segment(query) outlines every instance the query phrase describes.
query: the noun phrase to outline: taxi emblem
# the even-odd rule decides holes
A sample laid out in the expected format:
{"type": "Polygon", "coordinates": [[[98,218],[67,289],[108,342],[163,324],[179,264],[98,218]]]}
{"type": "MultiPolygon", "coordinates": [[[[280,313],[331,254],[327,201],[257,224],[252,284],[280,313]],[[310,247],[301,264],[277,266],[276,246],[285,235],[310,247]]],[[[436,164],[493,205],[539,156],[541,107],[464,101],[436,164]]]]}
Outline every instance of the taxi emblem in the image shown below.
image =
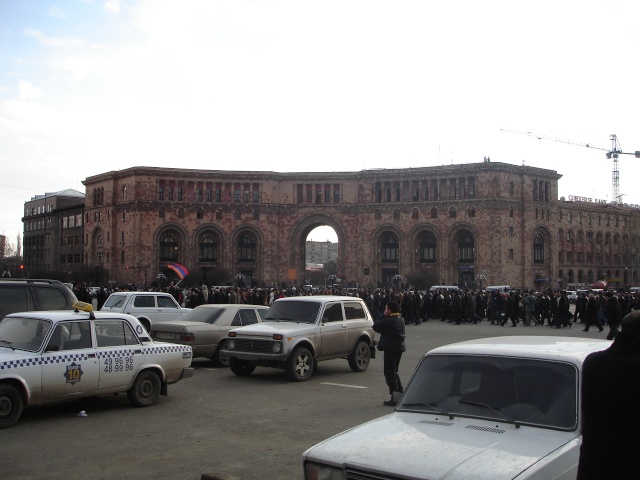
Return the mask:
{"type": "Polygon", "coordinates": [[[73,385],[76,383],[81,381],[81,377],[84,372],[82,370],[80,365],[74,363],[66,367],[66,371],[64,375],[66,379],[66,383],[70,383],[73,385]]]}

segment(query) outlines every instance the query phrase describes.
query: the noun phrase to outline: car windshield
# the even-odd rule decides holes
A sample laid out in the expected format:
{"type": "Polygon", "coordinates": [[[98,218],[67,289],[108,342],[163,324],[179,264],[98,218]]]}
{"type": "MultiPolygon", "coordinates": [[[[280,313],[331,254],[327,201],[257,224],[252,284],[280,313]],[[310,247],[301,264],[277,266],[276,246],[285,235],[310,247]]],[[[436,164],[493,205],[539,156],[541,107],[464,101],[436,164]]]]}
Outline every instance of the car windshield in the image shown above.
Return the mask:
{"type": "Polygon", "coordinates": [[[565,363],[531,359],[493,356],[453,355],[428,355],[420,363],[397,409],[404,410],[443,413],[455,416],[486,418],[499,421],[565,430],[574,430],[577,426],[577,372],[575,366],[565,363]]]}
{"type": "Polygon", "coordinates": [[[51,322],[46,320],[17,317],[5,317],[0,323],[0,347],[34,351],[39,351],[45,337],[51,326],[51,322]]]}
{"type": "Polygon", "coordinates": [[[126,295],[121,295],[113,294],[109,296],[104,305],[104,307],[111,308],[118,307],[122,306],[126,299],[126,295]]]}
{"type": "Polygon", "coordinates": [[[316,322],[321,304],[319,302],[301,301],[276,301],[271,306],[264,318],[265,321],[293,321],[301,323],[307,323],[312,324],[316,322]]]}
{"type": "Polygon", "coordinates": [[[186,321],[199,322],[204,323],[213,324],[219,319],[221,315],[224,311],[224,308],[195,308],[180,318],[181,321],[186,321]]]}

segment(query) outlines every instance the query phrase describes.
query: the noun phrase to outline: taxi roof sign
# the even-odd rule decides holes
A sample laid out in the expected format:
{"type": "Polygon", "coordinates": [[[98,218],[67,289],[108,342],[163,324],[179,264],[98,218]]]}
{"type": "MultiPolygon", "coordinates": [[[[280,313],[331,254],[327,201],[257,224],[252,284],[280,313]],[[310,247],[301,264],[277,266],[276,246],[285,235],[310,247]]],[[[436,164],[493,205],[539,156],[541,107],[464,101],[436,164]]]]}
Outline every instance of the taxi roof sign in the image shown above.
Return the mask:
{"type": "Polygon", "coordinates": [[[93,305],[90,303],[83,302],[81,301],[77,301],[71,306],[78,311],[92,312],[93,310],[93,305]]]}

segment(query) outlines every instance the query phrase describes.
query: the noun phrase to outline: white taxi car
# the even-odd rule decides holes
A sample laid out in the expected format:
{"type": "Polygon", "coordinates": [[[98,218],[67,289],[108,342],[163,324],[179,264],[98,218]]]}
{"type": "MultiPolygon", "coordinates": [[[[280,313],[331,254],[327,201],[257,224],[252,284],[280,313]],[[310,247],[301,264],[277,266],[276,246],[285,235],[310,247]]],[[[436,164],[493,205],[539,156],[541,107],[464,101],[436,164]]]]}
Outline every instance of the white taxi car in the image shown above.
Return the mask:
{"type": "Polygon", "coordinates": [[[109,393],[126,392],[133,406],[144,407],[154,405],[160,394],[167,395],[167,385],[193,376],[191,346],[153,342],[139,321],[131,315],[106,312],[92,312],[90,305],[78,302],[77,307],[88,311],[36,311],[10,314],[0,321],[0,428],[10,427],[17,422],[25,405],[38,405],[109,393]]]}
{"type": "Polygon", "coordinates": [[[419,363],[394,413],[366,423],[321,442],[303,453],[303,466],[305,479],[433,479],[576,479],[580,438],[580,379],[583,360],[589,353],[607,348],[609,341],[559,337],[514,336],[473,340],[437,348],[427,353],[419,363]]]}

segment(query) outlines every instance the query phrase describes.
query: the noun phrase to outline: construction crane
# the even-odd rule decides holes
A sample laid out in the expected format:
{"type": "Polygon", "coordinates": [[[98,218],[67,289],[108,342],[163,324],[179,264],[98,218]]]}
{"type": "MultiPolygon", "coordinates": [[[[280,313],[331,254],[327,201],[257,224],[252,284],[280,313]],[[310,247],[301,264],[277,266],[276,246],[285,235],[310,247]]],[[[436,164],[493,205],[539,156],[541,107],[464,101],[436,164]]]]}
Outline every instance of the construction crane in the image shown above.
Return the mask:
{"type": "Polygon", "coordinates": [[[564,139],[538,134],[532,132],[516,131],[505,129],[499,129],[501,131],[529,136],[541,140],[549,140],[567,144],[589,148],[606,152],[606,159],[613,159],[612,186],[612,200],[616,202],[621,202],[622,196],[619,192],[619,178],[618,159],[619,155],[633,155],[637,158],[640,158],[640,151],[630,152],[623,152],[616,134],[610,134],[611,148],[606,148],[593,145],[589,143],[582,143],[564,139]]]}

